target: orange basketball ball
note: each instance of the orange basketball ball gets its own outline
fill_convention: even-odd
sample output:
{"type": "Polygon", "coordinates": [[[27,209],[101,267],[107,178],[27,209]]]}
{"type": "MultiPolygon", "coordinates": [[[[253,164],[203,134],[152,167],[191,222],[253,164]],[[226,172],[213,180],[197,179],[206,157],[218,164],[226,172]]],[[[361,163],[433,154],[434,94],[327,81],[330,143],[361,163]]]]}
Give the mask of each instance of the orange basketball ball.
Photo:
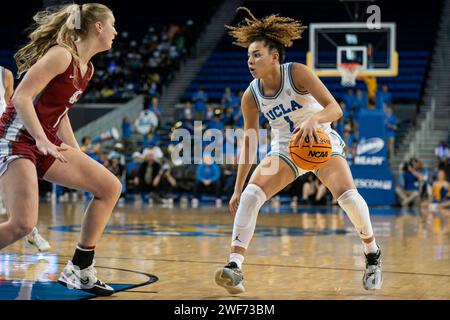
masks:
{"type": "Polygon", "coordinates": [[[306,138],[302,146],[293,144],[294,135],[292,135],[289,145],[289,153],[291,158],[295,164],[299,167],[304,170],[314,170],[318,169],[324,165],[331,157],[332,150],[330,138],[327,134],[320,129],[315,129],[319,140],[317,143],[315,140],[310,148],[309,144],[309,140],[310,139],[306,138]]]}

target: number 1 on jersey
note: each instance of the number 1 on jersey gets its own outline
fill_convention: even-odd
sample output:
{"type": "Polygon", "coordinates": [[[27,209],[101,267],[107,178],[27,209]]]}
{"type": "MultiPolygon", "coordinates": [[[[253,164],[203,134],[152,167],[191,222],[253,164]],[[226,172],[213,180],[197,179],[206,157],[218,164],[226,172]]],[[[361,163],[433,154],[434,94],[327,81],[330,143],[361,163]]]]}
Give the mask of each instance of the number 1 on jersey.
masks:
{"type": "Polygon", "coordinates": [[[290,131],[292,134],[295,129],[295,125],[289,117],[290,116],[285,116],[284,118],[288,123],[290,127],[290,131]]]}

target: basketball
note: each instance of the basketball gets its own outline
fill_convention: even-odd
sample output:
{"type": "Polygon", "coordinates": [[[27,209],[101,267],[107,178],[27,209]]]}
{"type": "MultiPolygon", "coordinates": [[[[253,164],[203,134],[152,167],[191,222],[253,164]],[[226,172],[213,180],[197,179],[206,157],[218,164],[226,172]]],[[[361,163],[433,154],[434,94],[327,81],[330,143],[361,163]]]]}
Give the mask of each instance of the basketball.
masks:
{"type": "Polygon", "coordinates": [[[304,170],[314,170],[318,169],[324,165],[331,157],[332,150],[331,146],[331,142],[329,136],[324,132],[320,129],[316,129],[316,133],[318,137],[319,141],[314,143],[310,148],[309,143],[309,138],[307,137],[302,145],[295,145],[293,142],[294,135],[292,135],[289,145],[289,153],[291,158],[295,164],[299,167],[304,170]]]}

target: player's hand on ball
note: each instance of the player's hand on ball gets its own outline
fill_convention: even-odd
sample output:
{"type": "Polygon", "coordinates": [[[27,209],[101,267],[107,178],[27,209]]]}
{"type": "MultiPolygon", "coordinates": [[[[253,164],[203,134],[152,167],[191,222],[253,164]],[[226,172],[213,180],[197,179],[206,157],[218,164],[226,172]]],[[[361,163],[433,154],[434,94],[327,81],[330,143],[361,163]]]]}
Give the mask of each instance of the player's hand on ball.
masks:
{"type": "Polygon", "coordinates": [[[239,205],[241,194],[241,192],[237,192],[235,191],[232,196],[230,200],[229,205],[230,211],[233,216],[236,214],[239,205]]]}
{"type": "Polygon", "coordinates": [[[294,130],[293,134],[295,134],[294,143],[295,144],[299,145],[303,145],[304,141],[310,145],[311,146],[313,145],[314,141],[318,141],[318,138],[316,132],[316,128],[317,128],[319,124],[317,119],[316,119],[315,115],[312,115],[303,122],[294,130]]]}

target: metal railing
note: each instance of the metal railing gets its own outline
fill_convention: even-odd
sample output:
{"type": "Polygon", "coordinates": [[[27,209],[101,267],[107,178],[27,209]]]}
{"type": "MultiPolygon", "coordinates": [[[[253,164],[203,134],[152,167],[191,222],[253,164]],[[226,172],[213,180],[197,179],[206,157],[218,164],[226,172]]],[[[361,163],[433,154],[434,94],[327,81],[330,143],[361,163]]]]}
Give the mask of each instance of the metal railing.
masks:
{"type": "Polygon", "coordinates": [[[429,110],[426,114],[425,119],[423,120],[414,134],[412,141],[410,142],[408,151],[404,154],[403,161],[399,165],[399,172],[403,163],[407,161],[411,158],[417,156],[419,150],[423,148],[426,143],[426,140],[430,137],[431,133],[434,129],[434,123],[436,104],[435,98],[432,98],[431,105],[429,110]]]}

